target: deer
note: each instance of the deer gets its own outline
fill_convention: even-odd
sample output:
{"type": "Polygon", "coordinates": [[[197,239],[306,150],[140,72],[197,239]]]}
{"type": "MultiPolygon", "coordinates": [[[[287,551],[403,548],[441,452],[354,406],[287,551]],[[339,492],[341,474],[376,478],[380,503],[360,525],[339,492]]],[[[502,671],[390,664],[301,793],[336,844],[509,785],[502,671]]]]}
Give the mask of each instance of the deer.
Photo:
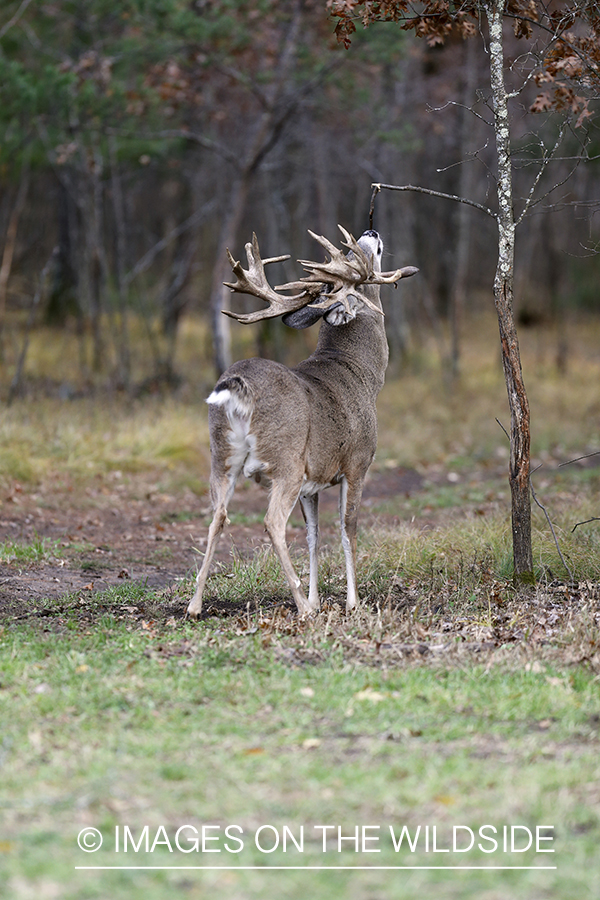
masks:
{"type": "Polygon", "coordinates": [[[265,265],[290,259],[289,254],[262,260],[256,234],[245,246],[248,270],[227,251],[236,282],[224,283],[231,291],[249,294],[267,302],[269,307],[248,313],[222,312],[245,324],[280,316],[286,325],[304,329],[322,319],[315,352],[293,368],[261,357],[236,362],[223,373],[208,398],[211,457],[210,494],[213,512],[204,558],[186,614],[195,619],[201,614],[203,594],[217,544],[226,522],[228,506],[240,475],[255,479],[270,491],[264,523],[301,617],[316,613],[320,605],[318,589],[319,493],[339,484],[339,514],[346,573],[346,611],[357,606],[357,522],[366,475],[373,460],[377,442],[376,399],[383,385],[389,354],[379,288],[419,272],[412,265],[390,272],[381,272],[383,244],[379,234],[370,228],[357,240],[340,225],[346,253],[321,236],[308,231],[330,256],[324,262],[298,261],[309,274],[298,281],[271,287],[265,275],[265,265]],[[298,500],[305,521],[309,559],[309,588],[307,597],[292,563],[286,540],[286,524],[298,500]]]}

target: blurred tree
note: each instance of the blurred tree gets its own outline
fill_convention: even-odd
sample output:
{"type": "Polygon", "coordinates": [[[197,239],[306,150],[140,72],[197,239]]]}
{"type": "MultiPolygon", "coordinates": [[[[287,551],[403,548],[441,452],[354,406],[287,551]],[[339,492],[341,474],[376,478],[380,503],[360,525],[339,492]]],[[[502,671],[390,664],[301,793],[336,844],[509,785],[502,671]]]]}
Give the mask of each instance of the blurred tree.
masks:
{"type": "MultiPolygon", "coordinates": [[[[549,164],[556,155],[568,126],[582,127],[591,115],[590,101],[600,95],[600,7],[590,0],[566,0],[548,6],[538,0],[425,0],[416,8],[407,0],[327,0],[327,7],[337,19],[336,34],[348,48],[358,20],[364,25],[383,20],[399,23],[401,28],[414,31],[432,46],[442,43],[455,31],[463,37],[484,36],[483,25],[487,23],[486,39],[491,87],[490,103],[496,150],[496,182],[497,212],[484,208],[498,223],[498,256],[494,286],[494,296],[499,326],[503,365],[511,416],[509,481],[511,489],[514,572],[516,579],[527,582],[534,579],[531,533],[530,468],[530,410],[523,377],[513,304],[514,278],[515,229],[532,206],[540,202],[538,188],[549,164]],[[513,186],[512,135],[509,102],[519,97],[531,79],[540,89],[530,107],[531,112],[559,111],[565,117],[553,147],[546,147],[542,140],[536,140],[530,161],[538,164],[520,213],[516,214],[513,186]],[[510,20],[516,37],[528,41],[527,51],[511,69],[522,78],[515,91],[510,89],[504,74],[507,67],[504,26],[505,20],[510,20]]],[[[382,186],[402,190],[428,190],[411,186],[382,186]]],[[[584,158],[587,142],[582,140],[577,158],[584,158]]],[[[464,202],[474,205],[468,198],[453,197],[464,202]]]]}
{"type": "MultiPolygon", "coordinates": [[[[351,63],[335,39],[322,0],[121,0],[6,0],[0,11],[0,308],[27,310],[46,260],[58,244],[34,320],[45,314],[79,331],[81,376],[85,383],[109,377],[110,385],[126,385],[160,373],[172,380],[179,323],[185,311],[213,312],[214,331],[222,324],[224,245],[240,256],[242,239],[256,229],[267,253],[291,252],[296,259],[313,253],[306,227],[331,235],[339,221],[355,233],[365,227],[371,181],[435,179],[434,186],[454,194],[470,190],[452,163],[433,175],[438,162],[463,155],[469,137],[479,148],[471,163],[474,196],[485,203],[493,161],[483,133],[487,98],[480,99],[475,127],[459,126],[465,111],[447,103],[448,91],[460,84],[458,97],[467,104],[469,88],[462,42],[451,34],[444,45],[412,42],[409,35],[378,23],[354,36],[351,63]]],[[[396,264],[419,264],[424,276],[391,302],[386,320],[392,353],[405,364],[417,362],[424,308],[447,358],[444,318],[450,313],[453,281],[467,270],[467,313],[494,266],[491,217],[475,228],[435,198],[412,195],[401,208],[388,197],[378,199],[378,225],[396,264]],[[458,242],[468,262],[456,267],[458,242]]],[[[309,334],[275,332],[262,340],[267,352],[304,353],[309,334]]],[[[513,172],[518,193],[536,156],[526,148],[533,143],[522,129],[517,136],[524,167],[513,172]]],[[[598,173],[576,181],[572,199],[587,199],[597,186],[598,173]]],[[[568,233],[570,253],[588,236],[572,212],[568,233]]],[[[15,363],[12,336],[5,341],[4,371],[15,363]]],[[[293,262],[282,267],[281,282],[298,276],[293,262]]],[[[199,361],[205,377],[212,351],[209,343],[199,361]]],[[[246,353],[250,343],[234,328],[232,335],[246,353]]],[[[540,283],[532,266],[525,266],[523,276],[540,283]]],[[[478,84],[484,54],[475,53],[478,84]]],[[[24,320],[22,315],[10,318],[11,330],[24,320]]],[[[554,89],[545,81],[539,92],[554,89]]]]}
{"type": "Polygon", "coordinates": [[[251,187],[261,166],[311,95],[317,90],[336,63],[335,57],[324,62],[315,30],[324,38],[325,22],[321,14],[315,16],[315,6],[300,0],[285,3],[280,0],[263,0],[259,2],[230,2],[221,3],[205,2],[192,4],[191,11],[209,32],[206,36],[200,28],[186,28],[186,54],[172,54],[151,72],[151,82],[161,94],[174,100],[174,120],[180,127],[159,131],[159,137],[177,137],[198,145],[218,156],[224,167],[219,188],[223,194],[221,203],[211,287],[210,310],[216,369],[219,374],[231,364],[229,321],[220,313],[228,304],[229,291],[222,284],[229,276],[226,249],[234,246],[251,187]]]}
{"type": "Polygon", "coordinates": [[[127,0],[117,5],[106,0],[66,0],[59,2],[10,2],[15,28],[5,28],[0,50],[0,127],[4,135],[0,152],[7,171],[15,166],[15,156],[29,139],[37,144],[37,167],[50,166],[59,183],[57,215],[60,248],[48,311],[53,321],[62,322],[79,307],[90,320],[93,339],[92,367],[98,369],[105,359],[104,318],[113,311],[106,296],[116,292],[119,323],[113,323],[122,378],[128,377],[126,288],[145,268],[135,264],[128,279],[131,226],[122,184],[124,171],[136,165],[171,168],[171,178],[185,159],[187,171],[207,169],[206,154],[216,156],[209,182],[200,189],[196,175],[177,174],[195,185],[189,193],[200,207],[192,210],[185,233],[173,228],[173,240],[180,242],[171,273],[156,294],[163,307],[160,316],[171,343],[183,305],[178,299],[192,268],[195,251],[192,238],[207,215],[206,190],[219,198],[210,249],[215,255],[210,302],[216,366],[221,371],[230,361],[227,319],[219,313],[229,297],[221,282],[227,277],[226,246],[234,247],[250,189],[260,167],[341,57],[335,47],[324,56],[317,32],[322,38],[328,25],[317,4],[302,0],[286,3],[281,0],[194,0],[127,0]]]}

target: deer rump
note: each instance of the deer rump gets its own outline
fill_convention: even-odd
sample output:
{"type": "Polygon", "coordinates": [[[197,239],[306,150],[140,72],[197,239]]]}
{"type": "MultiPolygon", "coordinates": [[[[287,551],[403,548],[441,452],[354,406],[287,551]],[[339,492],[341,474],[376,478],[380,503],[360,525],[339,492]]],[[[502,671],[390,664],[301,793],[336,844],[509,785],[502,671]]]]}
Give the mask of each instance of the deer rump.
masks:
{"type": "Polygon", "coordinates": [[[255,359],[234,363],[219,381],[209,399],[209,426],[211,441],[211,464],[214,472],[219,471],[236,481],[242,473],[271,489],[275,480],[286,479],[290,496],[304,497],[339,483],[344,476],[353,479],[365,475],[374,457],[377,440],[377,421],[373,410],[366,411],[356,404],[346,402],[347,398],[364,392],[364,385],[342,364],[334,360],[320,361],[318,374],[312,372],[309,359],[292,370],[274,361],[255,359]]]}
{"type": "Polygon", "coordinates": [[[413,266],[387,273],[381,273],[382,242],[375,231],[366,231],[358,241],[342,229],[350,253],[346,256],[324,238],[313,235],[332,256],[327,263],[300,262],[311,272],[308,278],[273,290],[264,275],[264,264],[282,259],[261,260],[256,235],[247,247],[248,271],[229,256],[237,281],[230,288],[257,296],[269,303],[269,310],[234,317],[247,323],[278,314],[290,326],[303,329],[323,317],[315,353],[292,369],[273,361],[256,358],[235,363],[223,375],[208,398],[211,451],[211,498],[214,514],[208,536],[204,560],[196,581],[196,591],[188,607],[188,614],[196,618],[202,610],[202,596],[219,536],[227,519],[227,508],[241,473],[270,489],[265,524],[300,614],[318,610],[318,492],[333,485],[340,484],[339,512],[347,582],[346,609],[356,606],[356,540],[357,522],[365,476],[374,456],[377,440],[376,398],[383,384],[388,358],[388,349],[379,294],[380,284],[390,284],[417,271],[413,266]],[[298,500],[306,522],[310,564],[308,598],[303,590],[291,560],[285,538],[287,521],[298,500]],[[295,297],[283,297],[277,290],[301,290],[295,297]]]}

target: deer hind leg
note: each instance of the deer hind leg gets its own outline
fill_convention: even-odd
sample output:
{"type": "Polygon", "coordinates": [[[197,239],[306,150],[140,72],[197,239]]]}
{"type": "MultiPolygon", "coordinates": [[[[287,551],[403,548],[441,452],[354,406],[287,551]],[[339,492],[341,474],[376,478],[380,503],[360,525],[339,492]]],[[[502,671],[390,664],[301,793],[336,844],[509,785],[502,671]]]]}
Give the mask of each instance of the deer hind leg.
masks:
{"type": "Polygon", "coordinates": [[[307,532],[307,541],[309,552],[310,574],[308,604],[311,609],[319,609],[318,582],[318,553],[319,537],[318,514],[318,505],[319,495],[316,493],[306,496],[300,498],[300,503],[303,515],[305,520],[307,532]]]}
{"type": "Polygon", "coordinates": [[[211,478],[211,495],[213,503],[214,514],[209,530],[206,549],[202,566],[196,578],[196,589],[194,595],[187,608],[187,614],[192,618],[198,618],[202,609],[202,597],[212,561],[225,523],[227,519],[227,508],[233,494],[239,472],[230,472],[230,473],[211,478]]]}
{"type": "Polygon", "coordinates": [[[301,587],[301,583],[294,569],[289,553],[285,537],[286,527],[287,522],[298,497],[302,481],[299,479],[291,485],[280,480],[274,480],[265,520],[265,526],[282,566],[284,573],[289,585],[299,613],[305,615],[317,607],[310,603],[301,587]]]}
{"type": "Polygon", "coordinates": [[[340,487],[339,506],[341,534],[346,566],[347,584],[347,594],[346,607],[348,611],[355,607],[358,599],[356,581],[357,522],[363,487],[363,480],[349,482],[345,476],[341,480],[340,487]]]}

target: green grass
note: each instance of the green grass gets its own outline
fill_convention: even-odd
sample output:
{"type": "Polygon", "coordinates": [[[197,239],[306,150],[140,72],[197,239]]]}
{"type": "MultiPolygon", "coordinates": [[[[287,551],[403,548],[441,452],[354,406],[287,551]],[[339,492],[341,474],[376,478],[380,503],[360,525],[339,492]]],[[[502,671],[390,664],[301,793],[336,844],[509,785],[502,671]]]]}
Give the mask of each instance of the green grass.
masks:
{"type": "Polygon", "coordinates": [[[0,543],[0,563],[17,563],[24,564],[46,562],[63,556],[60,541],[35,536],[33,540],[29,543],[17,542],[10,540],[0,543]]]}
{"type": "MultiPolygon", "coordinates": [[[[319,626],[309,626],[289,644],[285,629],[242,628],[242,621],[209,620],[204,627],[138,627],[113,615],[128,595],[125,588],[102,598],[104,614],[87,633],[6,627],[1,637],[1,698],[5,714],[2,740],[3,832],[0,838],[0,876],[5,896],[112,897],[161,898],[168,889],[193,898],[214,892],[226,897],[284,896],[409,898],[420,892],[446,897],[595,897],[600,885],[598,795],[598,720],[600,697],[595,673],[516,655],[509,661],[376,668],[355,662],[319,626]],[[554,825],[554,854],[425,853],[393,852],[388,826],[415,828],[436,825],[439,845],[448,847],[452,826],[513,825],[554,825]],[[74,869],[83,865],[490,865],[558,865],[557,871],[454,872],[306,871],[87,872],[74,869]],[[358,825],[380,826],[378,855],[338,849],[335,830],[323,854],[319,824],[339,825],[346,836],[358,825]],[[212,825],[221,854],[181,853],[173,842],[176,830],[183,825],[212,825]],[[305,835],[304,852],[262,853],[253,845],[256,830],[267,825],[305,835]],[[127,825],[137,840],[148,824],[151,843],[162,824],[175,849],[158,845],[153,853],[114,853],[115,828],[127,825]],[[100,829],[105,849],[90,855],[77,848],[76,835],[87,825],[100,829]],[[234,823],[243,829],[244,849],[238,854],[226,852],[224,828],[234,823]]],[[[265,848],[275,832],[263,830],[265,848]]]]}

